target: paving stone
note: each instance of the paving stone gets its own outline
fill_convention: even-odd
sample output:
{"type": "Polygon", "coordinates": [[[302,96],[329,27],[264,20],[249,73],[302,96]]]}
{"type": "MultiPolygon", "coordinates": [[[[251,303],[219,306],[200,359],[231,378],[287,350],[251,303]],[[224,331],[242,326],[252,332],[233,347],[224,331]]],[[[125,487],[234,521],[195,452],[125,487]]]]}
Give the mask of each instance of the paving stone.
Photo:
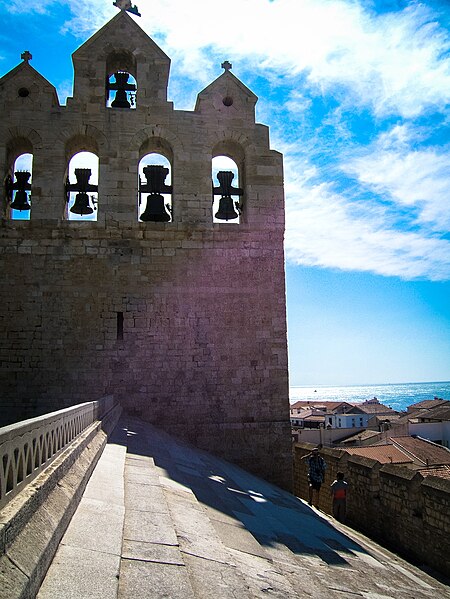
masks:
{"type": "Polygon", "coordinates": [[[218,521],[211,521],[220,539],[225,546],[240,551],[264,558],[268,558],[264,549],[251,533],[245,528],[218,521]]]}
{"type": "Polygon", "coordinates": [[[209,560],[188,554],[183,554],[183,558],[188,569],[191,583],[195,597],[199,599],[245,599],[254,597],[240,570],[234,565],[209,560]]]}
{"type": "Polygon", "coordinates": [[[83,498],[62,540],[62,544],[88,549],[105,553],[109,553],[120,556],[122,543],[122,536],[124,517],[124,507],[93,499],[83,498]]]}
{"type": "Polygon", "coordinates": [[[124,539],[137,541],[166,544],[167,545],[178,545],[177,537],[174,531],[173,525],[167,513],[157,512],[157,513],[146,511],[127,510],[125,516],[124,531],[123,533],[124,539]]]}
{"type": "Polygon", "coordinates": [[[139,511],[152,512],[162,514],[168,514],[167,504],[161,486],[135,484],[127,480],[126,485],[125,505],[127,510],[134,511],[139,511]]]}
{"type": "Polygon", "coordinates": [[[132,560],[122,559],[121,563],[118,599],[144,598],[159,599],[194,599],[195,597],[191,587],[188,572],[184,566],[171,565],[165,564],[132,560]]]}
{"type": "Polygon", "coordinates": [[[54,567],[50,569],[37,596],[37,599],[116,599],[117,595],[120,560],[120,556],[65,545],[61,545],[58,550],[53,563],[54,567]]]}
{"type": "Polygon", "coordinates": [[[152,543],[126,540],[126,538],[123,543],[122,552],[122,557],[125,559],[131,559],[145,561],[150,561],[181,566],[185,565],[178,546],[171,546],[158,543],[152,543]]]}

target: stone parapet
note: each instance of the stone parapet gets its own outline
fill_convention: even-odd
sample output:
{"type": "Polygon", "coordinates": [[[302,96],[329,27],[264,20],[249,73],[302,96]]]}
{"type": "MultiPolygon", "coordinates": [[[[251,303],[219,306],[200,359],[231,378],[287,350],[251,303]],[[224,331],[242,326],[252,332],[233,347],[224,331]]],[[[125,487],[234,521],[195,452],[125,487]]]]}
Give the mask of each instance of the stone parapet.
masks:
{"type": "Polygon", "coordinates": [[[65,531],[78,505],[90,476],[121,413],[121,409],[111,396],[101,400],[0,429],[0,449],[2,466],[7,465],[0,472],[0,483],[5,490],[5,478],[16,482],[18,471],[30,461],[31,471],[15,488],[3,498],[0,513],[0,599],[22,598],[31,599],[35,597],[65,531]],[[15,458],[19,462],[15,466],[12,462],[15,458]],[[40,465],[35,466],[36,459],[40,465]]]}
{"type": "MultiPolygon", "coordinates": [[[[450,578],[450,568],[448,558],[450,551],[450,480],[434,477],[423,477],[419,472],[393,464],[383,465],[376,461],[354,455],[350,456],[341,450],[324,448],[321,452],[327,463],[327,473],[320,495],[320,509],[331,514],[332,500],[330,486],[337,471],[342,470],[349,485],[347,505],[347,523],[420,565],[426,565],[450,578]]],[[[294,494],[307,500],[307,487],[308,489],[306,466],[300,459],[314,447],[304,444],[294,444],[294,494]]]]}

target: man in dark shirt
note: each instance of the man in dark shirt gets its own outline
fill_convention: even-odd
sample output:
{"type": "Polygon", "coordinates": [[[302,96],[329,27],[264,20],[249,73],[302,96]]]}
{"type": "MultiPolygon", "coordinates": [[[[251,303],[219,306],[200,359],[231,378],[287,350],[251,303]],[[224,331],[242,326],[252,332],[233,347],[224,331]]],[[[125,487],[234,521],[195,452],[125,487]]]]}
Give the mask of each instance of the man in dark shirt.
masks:
{"type": "Polygon", "coordinates": [[[325,461],[319,454],[318,448],[314,448],[311,453],[304,456],[300,459],[305,459],[308,469],[309,495],[309,505],[313,505],[313,493],[315,490],[316,499],[315,506],[319,507],[319,496],[321,485],[324,481],[326,465],[325,461]]]}

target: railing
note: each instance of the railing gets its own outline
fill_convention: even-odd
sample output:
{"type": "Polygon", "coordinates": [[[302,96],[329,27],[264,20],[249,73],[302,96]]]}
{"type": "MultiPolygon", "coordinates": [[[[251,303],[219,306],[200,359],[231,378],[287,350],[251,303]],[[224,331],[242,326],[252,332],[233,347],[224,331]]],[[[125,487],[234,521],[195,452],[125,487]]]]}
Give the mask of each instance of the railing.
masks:
{"type": "Polygon", "coordinates": [[[66,448],[87,428],[96,421],[107,415],[114,407],[114,399],[111,395],[97,401],[81,404],[45,415],[0,428],[0,510],[27,485],[52,463],[59,454],[66,448]]]}

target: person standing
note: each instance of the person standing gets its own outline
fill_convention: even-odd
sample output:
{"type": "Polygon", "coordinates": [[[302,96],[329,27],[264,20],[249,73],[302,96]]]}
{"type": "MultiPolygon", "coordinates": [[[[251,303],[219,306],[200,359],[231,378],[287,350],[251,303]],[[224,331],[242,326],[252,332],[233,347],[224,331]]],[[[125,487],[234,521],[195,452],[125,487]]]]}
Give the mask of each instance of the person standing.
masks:
{"type": "Polygon", "coordinates": [[[337,472],[336,479],[331,485],[331,489],[333,498],[332,504],[333,516],[340,522],[344,522],[346,515],[346,503],[348,487],[348,483],[344,479],[344,472],[337,472]]]}
{"type": "Polygon", "coordinates": [[[309,495],[309,505],[313,505],[313,496],[315,491],[315,500],[316,498],[315,506],[319,508],[319,497],[321,486],[324,481],[326,466],[325,460],[320,456],[318,448],[314,448],[312,452],[302,457],[306,462],[308,469],[309,495]]]}

